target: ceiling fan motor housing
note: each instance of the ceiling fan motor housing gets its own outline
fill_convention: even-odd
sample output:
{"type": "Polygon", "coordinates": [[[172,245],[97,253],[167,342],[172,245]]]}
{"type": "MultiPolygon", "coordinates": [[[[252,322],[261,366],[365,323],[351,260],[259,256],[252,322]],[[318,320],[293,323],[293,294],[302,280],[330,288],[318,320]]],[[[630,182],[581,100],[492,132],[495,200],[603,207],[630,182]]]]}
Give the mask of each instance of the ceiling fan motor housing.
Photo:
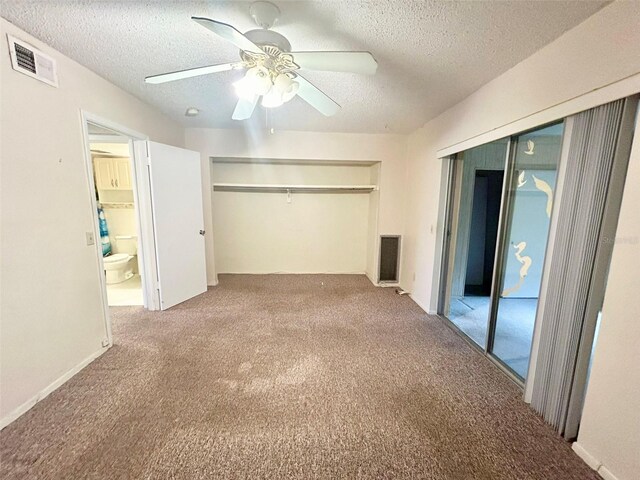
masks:
{"type": "Polygon", "coordinates": [[[255,44],[261,47],[266,46],[273,46],[284,52],[291,52],[291,44],[284,36],[274,31],[263,29],[256,29],[246,32],[244,35],[255,44]]]}
{"type": "Polygon", "coordinates": [[[258,26],[264,29],[268,29],[272,27],[278,19],[280,15],[280,11],[278,7],[272,3],[267,1],[255,1],[250,7],[250,14],[258,26]]]}

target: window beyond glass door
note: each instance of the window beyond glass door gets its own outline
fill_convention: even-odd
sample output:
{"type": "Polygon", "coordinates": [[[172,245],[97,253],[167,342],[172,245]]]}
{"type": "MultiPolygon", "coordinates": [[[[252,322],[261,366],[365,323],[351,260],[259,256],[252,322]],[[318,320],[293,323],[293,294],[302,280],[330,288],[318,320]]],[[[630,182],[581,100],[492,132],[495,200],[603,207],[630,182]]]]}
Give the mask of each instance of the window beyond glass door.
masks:
{"type": "Polygon", "coordinates": [[[499,360],[522,379],[526,377],[545,257],[556,182],[557,168],[561,150],[563,125],[557,124],[517,136],[512,144],[515,149],[512,162],[506,216],[507,221],[501,255],[495,325],[489,351],[499,360]]]}

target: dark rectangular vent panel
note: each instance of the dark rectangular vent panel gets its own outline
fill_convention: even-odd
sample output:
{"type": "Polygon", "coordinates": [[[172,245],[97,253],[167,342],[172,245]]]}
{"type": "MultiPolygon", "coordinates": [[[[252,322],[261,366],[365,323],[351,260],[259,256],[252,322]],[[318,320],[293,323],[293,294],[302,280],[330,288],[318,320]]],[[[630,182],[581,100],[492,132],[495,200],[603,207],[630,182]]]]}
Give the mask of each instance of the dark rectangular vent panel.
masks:
{"type": "Polygon", "coordinates": [[[380,243],[379,283],[386,282],[393,283],[398,282],[399,259],[400,245],[400,236],[381,236],[380,243]]]}
{"type": "Polygon", "coordinates": [[[18,44],[15,44],[16,58],[17,62],[20,67],[25,69],[35,74],[36,70],[35,57],[34,52],[18,44]]]}

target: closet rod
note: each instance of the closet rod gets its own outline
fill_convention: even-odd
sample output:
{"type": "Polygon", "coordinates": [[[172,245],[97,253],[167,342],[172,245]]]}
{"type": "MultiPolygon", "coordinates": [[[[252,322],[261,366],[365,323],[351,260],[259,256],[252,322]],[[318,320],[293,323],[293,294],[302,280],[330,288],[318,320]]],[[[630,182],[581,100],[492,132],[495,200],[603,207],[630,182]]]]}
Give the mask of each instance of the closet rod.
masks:
{"type": "Polygon", "coordinates": [[[339,192],[370,192],[378,189],[378,185],[299,185],[277,184],[251,184],[229,183],[214,183],[212,188],[216,191],[254,191],[289,192],[328,192],[332,191],[339,192]]]}

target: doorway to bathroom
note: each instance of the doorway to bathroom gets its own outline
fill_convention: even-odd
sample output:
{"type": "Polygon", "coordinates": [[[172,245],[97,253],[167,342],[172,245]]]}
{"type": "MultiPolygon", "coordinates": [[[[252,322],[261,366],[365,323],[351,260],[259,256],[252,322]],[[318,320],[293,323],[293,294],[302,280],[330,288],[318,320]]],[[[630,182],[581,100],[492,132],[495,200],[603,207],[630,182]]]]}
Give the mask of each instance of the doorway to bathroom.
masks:
{"type": "Polygon", "coordinates": [[[137,205],[135,190],[135,173],[131,138],[122,134],[92,122],[87,122],[88,137],[99,235],[97,242],[101,248],[108,306],[143,306],[145,302],[142,278],[143,270],[139,253],[140,234],[139,211],[137,205]]]}
{"type": "Polygon", "coordinates": [[[207,288],[202,185],[200,153],[173,146],[151,141],[144,135],[87,112],[81,111],[90,207],[95,220],[93,232],[87,232],[87,245],[95,245],[96,259],[99,271],[107,339],[111,342],[109,307],[139,305],[150,310],[165,310],[205,292],[207,288]]]}

